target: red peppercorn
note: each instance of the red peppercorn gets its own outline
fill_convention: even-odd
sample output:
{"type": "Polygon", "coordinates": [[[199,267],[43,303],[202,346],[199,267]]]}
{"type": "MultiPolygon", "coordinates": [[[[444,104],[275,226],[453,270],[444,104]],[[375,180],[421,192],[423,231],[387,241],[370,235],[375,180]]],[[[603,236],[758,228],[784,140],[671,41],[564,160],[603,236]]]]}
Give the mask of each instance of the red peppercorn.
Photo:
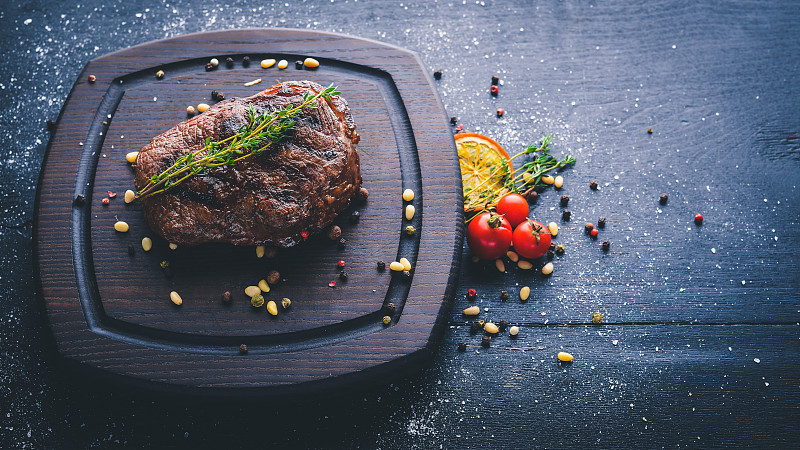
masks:
{"type": "Polygon", "coordinates": [[[599,232],[597,229],[593,229],[590,231],[590,235],[594,238],[596,238],[598,236],[599,232]]]}
{"type": "Polygon", "coordinates": [[[695,217],[694,220],[696,225],[698,225],[698,226],[702,224],[704,219],[702,215],[698,213],[695,217]]]}
{"type": "Polygon", "coordinates": [[[502,117],[504,113],[504,109],[502,108],[498,108],[496,114],[497,112],[497,117],[502,117]]]}
{"type": "Polygon", "coordinates": [[[117,194],[111,191],[107,191],[109,199],[110,198],[115,198],[117,194]]]}
{"type": "Polygon", "coordinates": [[[461,131],[463,129],[463,125],[461,124],[460,124],[456,126],[456,130],[459,131],[461,131]]]}
{"type": "Polygon", "coordinates": [[[97,80],[96,79],[95,75],[89,75],[88,77],[88,81],[91,83],[93,83],[97,80]]]}
{"type": "Polygon", "coordinates": [[[471,288],[469,289],[468,290],[468,297],[473,298],[475,297],[477,293],[475,289],[471,288]]]}
{"type": "Polygon", "coordinates": [[[309,232],[307,231],[302,231],[301,233],[301,237],[304,239],[309,237],[309,232]]]}
{"type": "Polygon", "coordinates": [[[336,281],[334,280],[332,281],[330,281],[328,285],[330,286],[328,287],[334,288],[336,285],[336,281]]]}
{"type": "Polygon", "coordinates": [[[491,94],[495,96],[499,93],[499,88],[496,86],[498,85],[492,85],[490,88],[490,90],[491,94]]]}
{"type": "Polygon", "coordinates": [[[102,204],[105,205],[109,205],[110,201],[108,197],[102,199],[102,204]]]}
{"type": "Polygon", "coordinates": [[[338,261],[337,265],[340,267],[344,267],[345,265],[345,261],[343,260],[339,260],[341,261],[338,261]]]}

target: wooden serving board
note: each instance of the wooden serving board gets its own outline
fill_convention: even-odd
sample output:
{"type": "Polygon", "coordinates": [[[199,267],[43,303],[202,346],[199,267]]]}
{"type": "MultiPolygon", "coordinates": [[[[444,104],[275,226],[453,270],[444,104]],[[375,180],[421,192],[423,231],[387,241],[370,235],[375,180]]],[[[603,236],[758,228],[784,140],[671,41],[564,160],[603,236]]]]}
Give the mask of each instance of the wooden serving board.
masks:
{"type": "Polygon", "coordinates": [[[59,352],[68,360],[155,387],[177,390],[286,392],[350,384],[412,367],[427,360],[440,335],[454,291],[463,237],[463,215],[457,154],[444,111],[425,69],[412,52],[372,41],[334,34],[285,29],[250,29],[196,34],[152,42],[97,58],[87,64],[64,106],[48,147],[37,194],[35,240],[41,296],[59,352]],[[337,220],[347,241],[343,249],[320,235],[292,249],[281,250],[275,259],[257,258],[253,247],[209,245],[174,250],[147,227],[138,202],[125,205],[122,196],[133,184],[133,172],[124,155],[138,150],[152,138],[187,118],[186,106],[211,103],[211,90],[221,91],[227,98],[253,95],[277,82],[302,79],[337,85],[350,106],[361,140],[358,146],[364,185],[371,192],[367,204],[354,205],[337,220]],[[274,317],[251,305],[243,289],[258,282],[275,268],[284,279],[265,295],[267,301],[291,298],[291,307],[274,317]],[[414,267],[410,277],[377,270],[377,261],[389,262],[406,256],[414,267]],[[404,220],[401,193],[406,187],[415,190],[416,216],[411,222],[404,220]],[[294,61],[314,56],[321,64],[317,70],[296,70],[294,61]],[[261,59],[289,60],[288,69],[260,68],[261,59]],[[114,232],[113,225],[118,218],[131,225],[128,233],[114,232]],[[153,250],[144,253],[140,243],[144,236],[153,238],[153,250]],[[340,280],[338,261],[344,259],[348,280],[340,280]],[[178,308],[168,298],[174,290],[184,299],[178,308]],[[221,61],[216,71],[204,70],[211,57],[221,61]],[[118,194],[106,207],[101,202],[109,190],[118,194]],[[358,224],[347,219],[355,208],[362,214],[358,224]],[[402,232],[409,223],[418,229],[410,238],[402,232]],[[230,304],[220,298],[226,289],[234,294],[230,304]],[[171,277],[166,277],[159,263],[170,263],[171,277]],[[240,343],[248,345],[248,354],[239,354],[240,343]],[[231,69],[224,63],[228,56],[236,61],[231,69]],[[248,87],[244,83],[260,78],[262,83],[248,87]],[[242,65],[245,54],[252,60],[248,68],[242,65]],[[388,327],[381,322],[386,314],[392,319],[388,327]],[[159,69],[166,73],[162,80],[154,76],[159,69]],[[397,306],[395,312],[386,312],[390,302],[397,306]]]}

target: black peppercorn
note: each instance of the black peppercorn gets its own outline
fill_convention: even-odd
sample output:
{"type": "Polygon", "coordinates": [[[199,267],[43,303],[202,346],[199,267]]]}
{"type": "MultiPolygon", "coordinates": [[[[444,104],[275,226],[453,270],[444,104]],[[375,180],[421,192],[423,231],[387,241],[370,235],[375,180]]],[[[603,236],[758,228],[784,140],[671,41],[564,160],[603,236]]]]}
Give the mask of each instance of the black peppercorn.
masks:
{"type": "Polygon", "coordinates": [[[217,101],[221,101],[225,99],[225,94],[221,92],[220,91],[217,95],[216,99],[217,101]]]}
{"type": "Polygon", "coordinates": [[[659,198],[659,200],[660,204],[664,205],[667,203],[669,195],[665,193],[662,193],[659,198]]]}
{"type": "Polygon", "coordinates": [[[594,180],[590,182],[590,189],[595,190],[597,190],[598,186],[598,182],[594,180]]]}
{"type": "Polygon", "coordinates": [[[442,70],[440,69],[436,69],[433,73],[434,78],[438,80],[441,79],[442,75],[442,70]]]}
{"type": "Polygon", "coordinates": [[[222,295],[222,300],[227,303],[231,301],[232,297],[232,295],[230,291],[225,291],[222,295]]]}
{"type": "Polygon", "coordinates": [[[85,201],[85,196],[80,194],[76,196],[75,201],[74,201],[76,205],[80,206],[84,205],[85,201]]]}
{"type": "Polygon", "coordinates": [[[247,354],[248,352],[248,348],[246,344],[242,344],[239,346],[239,350],[240,354],[247,354]]]}
{"type": "Polygon", "coordinates": [[[334,241],[338,240],[341,236],[342,230],[341,232],[341,228],[337,225],[332,225],[328,230],[327,235],[328,239],[334,241]]]}
{"type": "Polygon", "coordinates": [[[467,348],[467,346],[466,344],[462,342],[463,343],[458,343],[458,351],[463,352],[465,352],[467,348]]]}
{"type": "Polygon", "coordinates": [[[475,334],[479,332],[483,329],[482,325],[479,322],[475,321],[470,324],[470,332],[471,334],[475,334]]]}
{"type": "Polygon", "coordinates": [[[499,76],[495,74],[491,76],[491,84],[494,85],[498,85],[499,81],[499,76]]]}
{"type": "Polygon", "coordinates": [[[387,311],[391,313],[395,311],[396,309],[396,307],[394,303],[390,302],[385,305],[386,312],[387,311]]]}
{"type": "Polygon", "coordinates": [[[534,190],[530,190],[526,195],[526,199],[529,203],[533,204],[537,202],[538,200],[539,194],[538,192],[534,190]]]}
{"type": "Polygon", "coordinates": [[[219,91],[213,90],[211,92],[211,99],[213,100],[217,100],[218,92],[219,91]]]}
{"type": "Polygon", "coordinates": [[[369,191],[366,188],[362,187],[358,190],[357,196],[357,200],[362,203],[365,203],[368,199],[369,195],[369,191]]]}
{"type": "Polygon", "coordinates": [[[483,336],[481,341],[481,345],[486,348],[490,347],[491,342],[491,338],[488,336],[483,336]]]}
{"type": "Polygon", "coordinates": [[[358,211],[353,211],[351,214],[350,218],[350,222],[356,224],[354,223],[358,223],[360,219],[360,212],[358,211]]]}
{"type": "Polygon", "coordinates": [[[509,297],[509,295],[507,291],[505,290],[501,290],[500,295],[501,300],[507,300],[509,297]]]}
{"type": "Polygon", "coordinates": [[[571,211],[567,210],[564,210],[562,213],[562,219],[565,221],[569,221],[571,216],[571,211]]]}
{"type": "Polygon", "coordinates": [[[456,116],[452,116],[450,119],[450,123],[454,125],[457,123],[458,119],[456,116]]]}
{"type": "Polygon", "coordinates": [[[349,276],[347,272],[343,270],[342,270],[339,275],[339,278],[343,281],[347,281],[349,276]]]}
{"type": "Polygon", "coordinates": [[[245,67],[249,66],[250,62],[250,57],[248,56],[244,56],[242,60],[242,65],[245,67]]]}
{"type": "Polygon", "coordinates": [[[128,255],[132,257],[135,256],[135,248],[132,246],[134,245],[129,245],[127,251],[128,251],[128,255]]]}
{"type": "Polygon", "coordinates": [[[384,261],[378,261],[377,264],[377,270],[380,271],[385,271],[386,265],[384,261]]]}
{"type": "Polygon", "coordinates": [[[560,244],[556,246],[555,252],[559,255],[563,255],[565,251],[565,247],[564,244],[560,244]]]}
{"type": "Polygon", "coordinates": [[[560,199],[560,202],[561,206],[567,206],[569,202],[570,198],[566,195],[562,195],[560,199]]]}
{"type": "Polygon", "coordinates": [[[46,122],[47,129],[50,131],[54,131],[56,128],[56,122],[50,119],[49,118],[46,122]]]}
{"type": "Polygon", "coordinates": [[[227,59],[226,57],[226,64],[228,68],[232,68],[234,65],[234,61],[232,57],[228,57],[227,59]]]}
{"type": "Polygon", "coordinates": [[[298,70],[302,70],[304,66],[304,65],[303,61],[296,61],[295,64],[296,69],[298,70]]]}
{"type": "Polygon", "coordinates": [[[551,242],[549,248],[547,249],[551,250],[555,250],[556,246],[555,244],[551,242]]]}
{"type": "Polygon", "coordinates": [[[343,249],[347,246],[346,245],[347,242],[345,238],[340,238],[338,241],[337,246],[339,249],[343,249]]]}
{"type": "Polygon", "coordinates": [[[504,320],[499,320],[497,324],[500,331],[505,331],[508,325],[508,323],[504,320]]]}
{"type": "Polygon", "coordinates": [[[605,251],[609,251],[610,247],[610,242],[608,241],[604,241],[602,244],[602,250],[605,251]]]}
{"type": "Polygon", "coordinates": [[[206,72],[214,70],[215,68],[211,63],[207,63],[205,66],[205,70],[208,71],[206,72]]]}
{"type": "Polygon", "coordinates": [[[595,226],[591,223],[586,223],[585,226],[585,230],[587,233],[591,232],[594,227],[595,226]]]}
{"type": "Polygon", "coordinates": [[[600,217],[598,220],[598,227],[600,228],[604,228],[606,223],[606,217],[600,217]]]}

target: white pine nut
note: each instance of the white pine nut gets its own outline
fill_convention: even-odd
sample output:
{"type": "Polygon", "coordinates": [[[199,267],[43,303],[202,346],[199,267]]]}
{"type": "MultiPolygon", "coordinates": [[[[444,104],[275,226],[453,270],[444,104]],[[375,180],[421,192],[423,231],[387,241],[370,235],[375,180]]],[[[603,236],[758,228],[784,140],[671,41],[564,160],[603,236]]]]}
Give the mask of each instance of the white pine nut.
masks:
{"type": "Polygon", "coordinates": [[[410,189],[405,189],[402,195],[403,200],[406,201],[412,201],[414,198],[414,191],[410,189]]]}
{"type": "Polygon", "coordinates": [[[554,222],[550,222],[548,225],[548,230],[549,228],[550,234],[554,237],[556,237],[559,231],[558,225],[554,222]]]}
{"type": "Polygon", "coordinates": [[[407,220],[412,220],[414,216],[415,212],[415,207],[412,205],[407,205],[405,211],[405,216],[407,220]]]}
{"type": "Polygon", "coordinates": [[[547,275],[553,274],[552,273],[554,268],[552,263],[547,263],[542,269],[542,274],[547,275]]]}

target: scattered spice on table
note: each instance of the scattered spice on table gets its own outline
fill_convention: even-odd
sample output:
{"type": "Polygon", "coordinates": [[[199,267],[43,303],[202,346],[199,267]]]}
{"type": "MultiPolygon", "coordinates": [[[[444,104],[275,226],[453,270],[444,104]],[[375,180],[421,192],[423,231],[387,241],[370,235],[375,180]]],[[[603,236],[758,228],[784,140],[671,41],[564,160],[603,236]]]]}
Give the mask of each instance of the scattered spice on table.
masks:
{"type": "Polygon", "coordinates": [[[566,195],[562,195],[560,199],[560,202],[561,206],[567,206],[569,202],[570,198],[566,195]]]}
{"type": "Polygon", "coordinates": [[[600,217],[598,220],[598,227],[600,228],[604,228],[606,224],[606,217],[600,217]]]}
{"type": "Polygon", "coordinates": [[[562,219],[565,221],[569,221],[571,216],[571,211],[569,210],[564,210],[562,213],[562,219]]]}
{"type": "Polygon", "coordinates": [[[598,188],[598,182],[594,180],[590,182],[590,189],[595,190],[599,189],[598,188]]]}
{"type": "Polygon", "coordinates": [[[664,193],[662,193],[659,198],[659,200],[660,204],[665,205],[667,202],[669,197],[668,194],[664,193]]]}
{"type": "Polygon", "coordinates": [[[433,73],[434,78],[438,80],[441,79],[442,75],[442,69],[436,69],[433,73]]]}
{"type": "Polygon", "coordinates": [[[610,243],[609,241],[605,241],[601,244],[602,246],[602,250],[608,252],[610,248],[610,243]]]}
{"type": "Polygon", "coordinates": [[[491,338],[488,336],[483,336],[481,341],[481,345],[486,348],[490,347],[491,343],[491,338]]]}

